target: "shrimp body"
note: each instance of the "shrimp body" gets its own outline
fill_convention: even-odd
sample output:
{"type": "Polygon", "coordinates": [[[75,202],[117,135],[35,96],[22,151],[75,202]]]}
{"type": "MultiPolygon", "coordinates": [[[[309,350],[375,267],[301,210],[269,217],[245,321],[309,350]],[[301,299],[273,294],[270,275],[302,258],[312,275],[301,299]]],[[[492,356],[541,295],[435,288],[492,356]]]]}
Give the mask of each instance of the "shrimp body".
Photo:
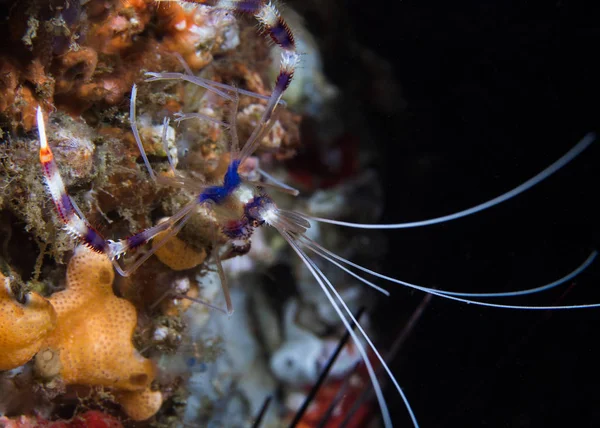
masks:
{"type": "Polygon", "coordinates": [[[240,164],[240,160],[232,160],[225,174],[223,185],[210,187],[198,195],[197,199],[199,203],[210,203],[212,209],[215,213],[222,233],[230,240],[236,254],[241,254],[249,251],[251,238],[254,230],[265,223],[265,210],[274,207],[274,202],[266,193],[262,193],[255,187],[243,182],[238,170],[240,164]]]}
{"type": "Polygon", "coordinates": [[[220,205],[238,189],[241,183],[241,179],[238,170],[240,164],[240,160],[234,159],[230,163],[225,174],[222,185],[212,186],[203,191],[197,198],[199,203],[203,203],[207,201],[210,201],[218,205],[220,205]]]}

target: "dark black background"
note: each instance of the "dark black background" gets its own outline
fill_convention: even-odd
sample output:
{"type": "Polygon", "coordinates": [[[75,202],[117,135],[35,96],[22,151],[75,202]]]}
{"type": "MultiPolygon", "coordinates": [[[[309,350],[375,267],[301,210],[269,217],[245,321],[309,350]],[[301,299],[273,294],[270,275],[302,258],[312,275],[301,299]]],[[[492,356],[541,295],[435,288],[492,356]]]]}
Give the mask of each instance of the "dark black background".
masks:
{"type": "MultiPolygon", "coordinates": [[[[372,138],[378,143],[386,197],[383,222],[420,220],[451,213],[493,198],[525,181],[561,156],[589,131],[598,131],[600,83],[600,15],[594,2],[548,1],[479,1],[457,2],[416,0],[374,2],[330,0],[290,2],[305,15],[310,29],[321,40],[328,76],[343,89],[348,100],[356,99],[372,138]],[[386,61],[393,69],[389,82],[382,80],[358,56],[368,49],[386,61]]],[[[530,312],[476,307],[434,298],[391,366],[424,427],[509,427],[600,426],[599,347],[600,310],[530,312]]],[[[600,142],[596,142],[580,158],[534,189],[496,208],[458,221],[420,229],[398,231],[389,235],[390,254],[384,262],[386,273],[427,286],[459,291],[505,291],[540,286],[564,275],[581,263],[593,248],[599,248],[597,195],[600,142]]],[[[534,305],[600,303],[600,261],[567,286],[542,294],[503,302],[534,305]]],[[[378,307],[375,317],[381,349],[389,345],[423,295],[391,286],[394,295],[378,307]]],[[[406,411],[392,388],[387,395],[396,426],[411,426],[406,411]]]]}

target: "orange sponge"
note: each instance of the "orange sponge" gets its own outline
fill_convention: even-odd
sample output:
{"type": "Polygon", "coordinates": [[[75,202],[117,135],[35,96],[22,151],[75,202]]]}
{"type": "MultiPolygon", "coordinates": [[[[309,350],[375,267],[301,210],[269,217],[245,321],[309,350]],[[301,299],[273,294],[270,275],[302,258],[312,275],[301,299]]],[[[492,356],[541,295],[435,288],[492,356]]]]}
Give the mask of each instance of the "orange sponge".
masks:
{"type": "MultiPolygon", "coordinates": [[[[177,236],[173,236],[161,247],[156,250],[155,255],[161,262],[176,271],[190,269],[202,264],[206,258],[207,254],[204,249],[196,250],[191,247],[177,236]]],[[[153,241],[153,246],[159,245],[169,231],[163,231],[156,235],[153,241]]]]}
{"type": "Polygon", "coordinates": [[[76,250],[68,265],[67,276],[67,289],[51,296],[50,300],[57,313],[57,328],[48,336],[45,345],[59,352],[62,367],[61,374],[66,384],[100,385],[126,391],[141,391],[149,387],[155,376],[155,369],[151,361],[142,357],[133,346],[132,338],[137,322],[137,312],[130,302],[115,296],[112,290],[114,275],[112,265],[105,255],[96,253],[81,245],[76,250]]]}
{"type": "Polygon", "coordinates": [[[53,308],[45,298],[35,293],[28,293],[23,304],[19,303],[12,294],[8,278],[0,273],[0,371],[13,369],[26,363],[39,351],[47,334],[56,327],[56,314],[53,308]]]}
{"type": "Polygon", "coordinates": [[[122,392],[117,395],[117,398],[124,410],[131,419],[137,421],[141,421],[146,420],[153,416],[160,408],[163,401],[163,397],[161,391],[154,391],[147,389],[141,392],[135,391],[130,391],[122,392]]]}

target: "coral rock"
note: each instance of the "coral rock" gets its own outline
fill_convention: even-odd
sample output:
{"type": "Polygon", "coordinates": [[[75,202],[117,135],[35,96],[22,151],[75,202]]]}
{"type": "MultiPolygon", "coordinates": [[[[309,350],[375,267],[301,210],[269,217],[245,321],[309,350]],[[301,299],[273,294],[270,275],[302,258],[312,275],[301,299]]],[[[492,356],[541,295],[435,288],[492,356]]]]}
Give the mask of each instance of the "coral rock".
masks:
{"type": "Polygon", "coordinates": [[[61,375],[66,384],[100,385],[120,390],[141,391],[147,388],[155,377],[155,370],[151,361],[142,357],[133,346],[132,338],[137,322],[137,314],[133,304],[114,295],[112,289],[114,275],[111,263],[105,255],[95,253],[85,247],[79,246],[69,264],[67,274],[67,289],[51,296],[50,300],[57,313],[58,318],[57,329],[47,338],[46,347],[59,351],[62,368],[61,375]]]}
{"type": "MultiPolygon", "coordinates": [[[[88,34],[89,44],[100,53],[109,55],[116,54],[130,47],[134,44],[135,36],[139,34],[143,31],[150,20],[153,9],[153,0],[128,0],[126,1],[115,2],[115,8],[109,11],[108,16],[93,25],[88,34]]],[[[103,16],[104,10],[96,4],[89,7],[97,7],[98,10],[89,10],[91,15],[103,16]]]]}
{"type": "Polygon", "coordinates": [[[187,277],[178,280],[173,288],[177,294],[185,295],[190,298],[190,299],[184,299],[178,298],[166,299],[161,302],[161,309],[163,314],[173,317],[179,316],[187,311],[188,308],[194,303],[191,299],[198,299],[199,297],[199,288],[197,284],[191,284],[189,279],[187,277]]]}
{"type": "Polygon", "coordinates": [[[0,274],[0,371],[13,369],[24,364],[32,358],[41,348],[46,335],[56,327],[56,313],[48,301],[41,296],[33,292],[26,295],[24,303],[19,303],[12,294],[9,283],[9,279],[0,274]]]}
{"type": "MultiPolygon", "coordinates": [[[[245,133],[243,135],[243,140],[246,139],[246,133],[249,137],[253,129],[257,127],[264,112],[265,108],[263,105],[257,104],[252,104],[244,109],[242,112],[238,113],[237,118],[238,124],[245,133]]],[[[261,141],[260,146],[262,149],[270,151],[275,151],[280,148],[282,141],[285,136],[285,131],[279,121],[276,121],[268,133],[261,141]]]]}
{"type": "Polygon", "coordinates": [[[71,51],[60,57],[54,73],[56,78],[55,94],[70,92],[74,85],[87,82],[91,79],[98,63],[98,55],[93,49],[85,47],[75,51],[71,51]]]}

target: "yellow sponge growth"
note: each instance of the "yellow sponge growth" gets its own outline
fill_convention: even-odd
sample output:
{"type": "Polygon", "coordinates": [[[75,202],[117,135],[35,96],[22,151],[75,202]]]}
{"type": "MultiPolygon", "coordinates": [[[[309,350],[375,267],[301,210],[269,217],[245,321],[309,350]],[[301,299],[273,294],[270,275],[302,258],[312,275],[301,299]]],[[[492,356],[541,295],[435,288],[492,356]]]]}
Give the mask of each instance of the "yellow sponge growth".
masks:
{"type": "Polygon", "coordinates": [[[61,374],[66,384],[100,385],[120,390],[139,391],[148,388],[155,376],[155,370],[151,361],[142,357],[133,346],[132,338],[137,322],[137,314],[133,304],[114,295],[112,289],[114,275],[112,265],[105,255],[98,254],[80,245],[68,265],[67,276],[67,288],[63,291],[53,294],[49,299],[56,311],[58,320],[57,327],[47,338],[45,345],[59,352],[62,367],[61,374]]]}
{"type": "MultiPolygon", "coordinates": [[[[156,250],[155,255],[163,264],[176,271],[190,269],[195,267],[203,263],[207,255],[206,251],[202,249],[199,251],[193,248],[176,236],[172,236],[166,243],[156,250]]],[[[156,235],[153,241],[153,247],[161,244],[168,231],[164,231],[156,235]]]]}
{"type": "Polygon", "coordinates": [[[135,391],[130,391],[119,393],[116,397],[124,410],[130,418],[136,421],[142,421],[148,419],[158,412],[163,402],[163,397],[161,391],[154,391],[147,389],[139,392],[135,391]]]}
{"type": "Polygon", "coordinates": [[[67,268],[67,288],[46,299],[35,293],[29,293],[22,305],[12,295],[7,278],[0,274],[0,370],[9,370],[25,364],[42,348],[46,349],[36,357],[36,367],[49,377],[59,373],[65,384],[103,386],[116,390],[126,413],[134,420],[145,420],[154,415],[162,405],[162,394],[158,391],[151,391],[150,386],[155,377],[155,369],[153,363],[139,354],[131,342],[137,322],[137,311],[129,301],[116,297],[112,290],[114,275],[112,265],[105,255],[96,253],[84,246],[76,248],[67,268]]]}
{"type": "Polygon", "coordinates": [[[56,313],[48,301],[36,293],[28,293],[23,304],[17,302],[10,289],[9,279],[0,273],[0,371],[13,369],[26,363],[39,351],[47,334],[56,327],[56,313]]]}

